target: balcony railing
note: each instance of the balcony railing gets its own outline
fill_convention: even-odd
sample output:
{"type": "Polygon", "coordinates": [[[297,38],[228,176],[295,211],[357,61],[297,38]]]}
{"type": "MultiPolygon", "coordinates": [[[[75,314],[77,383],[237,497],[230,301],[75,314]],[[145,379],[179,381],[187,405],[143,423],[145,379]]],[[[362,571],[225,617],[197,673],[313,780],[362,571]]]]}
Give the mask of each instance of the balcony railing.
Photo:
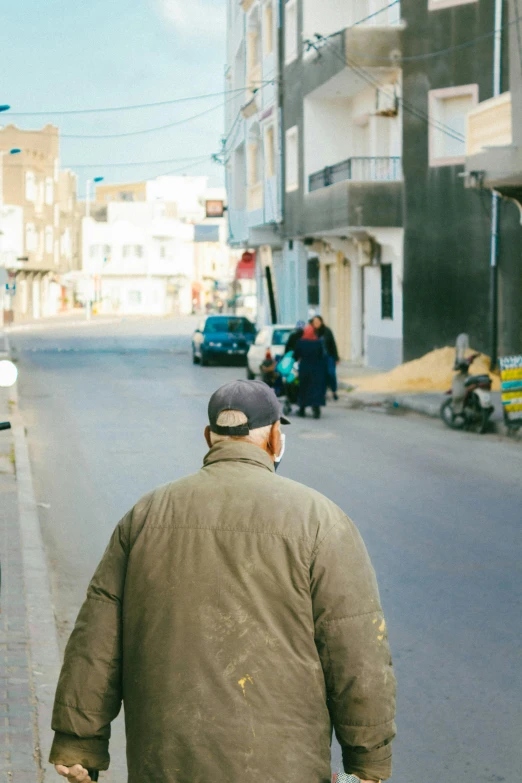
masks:
{"type": "Polygon", "coordinates": [[[310,192],[347,180],[359,182],[402,181],[402,159],[398,157],[353,157],[334,165],[327,167],[309,176],[309,188],[310,192]]]}

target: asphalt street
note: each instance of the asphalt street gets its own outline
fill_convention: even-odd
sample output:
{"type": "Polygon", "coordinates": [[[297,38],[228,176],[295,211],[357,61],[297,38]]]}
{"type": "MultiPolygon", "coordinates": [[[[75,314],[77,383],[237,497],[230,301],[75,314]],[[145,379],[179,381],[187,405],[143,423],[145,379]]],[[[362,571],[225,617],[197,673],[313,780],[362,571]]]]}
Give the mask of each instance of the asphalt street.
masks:
{"type": "MultiPolygon", "coordinates": [[[[398,718],[394,779],[403,783],[452,779],[482,782],[519,780],[522,763],[522,694],[521,613],[522,447],[493,435],[481,436],[449,431],[437,420],[347,410],[330,403],[321,420],[293,420],[281,473],[317,488],[337,502],[358,524],[377,570],[399,685],[398,718]]],[[[13,332],[9,337],[20,367],[20,404],[28,432],[42,527],[52,576],[56,614],[62,647],[70,631],[89,580],[116,523],[141,495],[158,485],[198,470],[205,452],[203,433],[208,395],[223,382],[244,375],[244,368],[192,366],[189,348],[193,320],[136,320],[42,327],[13,332]]],[[[104,780],[125,781],[124,747],[121,720],[113,736],[113,772],[104,780]]]]}

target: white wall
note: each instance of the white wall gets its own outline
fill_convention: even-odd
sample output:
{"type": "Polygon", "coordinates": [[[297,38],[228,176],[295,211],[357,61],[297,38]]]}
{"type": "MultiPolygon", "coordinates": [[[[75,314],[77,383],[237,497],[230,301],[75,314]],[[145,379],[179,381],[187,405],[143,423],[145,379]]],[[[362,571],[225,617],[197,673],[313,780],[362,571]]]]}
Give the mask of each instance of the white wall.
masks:
{"type": "Polygon", "coordinates": [[[334,99],[317,97],[307,97],[304,102],[304,140],[305,174],[306,181],[311,174],[341,162],[351,157],[393,157],[402,155],[402,124],[401,113],[397,118],[376,116],[376,89],[369,86],[352,97],[334,99]]]}
{"type": "Polygon", "coordinates": [[[24,231],[23,208],[18,206],[4,205],[0,207],[0,240],[0,266],[5,266],[15,263],[17,258],[24,256],[24,231]]]}
{"type": "Polygon", "coordinates": [[[338,101],[305,99],[304,106],[304,131],[305,183],[312,173],[345,160],[352,154],[352,130],[351,101],[347,99],[338,101]]]}
{"type": "Polygon", "coordinates": [[[398,363],[397,357],[402,354],[403,321],[403,229],[371,229],[372,233],[382,247],[382,264],[392,264],[393,300],[393,319],[381,319],[381,266],[364,266],[365,349],[366,358],[369,366],[391,367],[398,363]],[[390,360],[387,364],[386,348],[388,344],[390,360]]]}

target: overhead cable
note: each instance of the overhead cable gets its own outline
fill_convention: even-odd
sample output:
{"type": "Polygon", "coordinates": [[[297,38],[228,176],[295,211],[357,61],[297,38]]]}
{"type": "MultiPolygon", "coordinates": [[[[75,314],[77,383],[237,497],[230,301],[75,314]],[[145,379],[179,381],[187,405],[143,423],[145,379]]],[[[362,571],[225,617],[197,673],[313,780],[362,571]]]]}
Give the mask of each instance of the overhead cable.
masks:
{"type": "Polygon", "coordinates": [[[230,90],[191,96],[150,103],[111,107],[80,109],[41,111],[9,112],[9,116],[58,116],[103,113],[128,111],[153,108],[206,99],[245,91],[249,87],[236,88],[230,90]]]}

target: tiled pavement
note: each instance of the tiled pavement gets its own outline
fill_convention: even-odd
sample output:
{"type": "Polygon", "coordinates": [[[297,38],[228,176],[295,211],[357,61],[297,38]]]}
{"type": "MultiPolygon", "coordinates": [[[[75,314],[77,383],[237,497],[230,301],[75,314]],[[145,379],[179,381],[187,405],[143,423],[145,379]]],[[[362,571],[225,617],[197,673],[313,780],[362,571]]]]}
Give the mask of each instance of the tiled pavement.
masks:
{"type": "MultiPolygon", "coordinates": [[[[18,515],[17,491],[12,458],[12,439],[10,431],[0,431],[0,558],[1,562],[0,631],[0,783],[37,783],[40,779],[40,767],[37,748],[36,705],[32,683],[22,560],[21,540],[18,515]]],[[[0,388],[0,421],[6,420],[9,416],[7,391],[0,388]]]]}

